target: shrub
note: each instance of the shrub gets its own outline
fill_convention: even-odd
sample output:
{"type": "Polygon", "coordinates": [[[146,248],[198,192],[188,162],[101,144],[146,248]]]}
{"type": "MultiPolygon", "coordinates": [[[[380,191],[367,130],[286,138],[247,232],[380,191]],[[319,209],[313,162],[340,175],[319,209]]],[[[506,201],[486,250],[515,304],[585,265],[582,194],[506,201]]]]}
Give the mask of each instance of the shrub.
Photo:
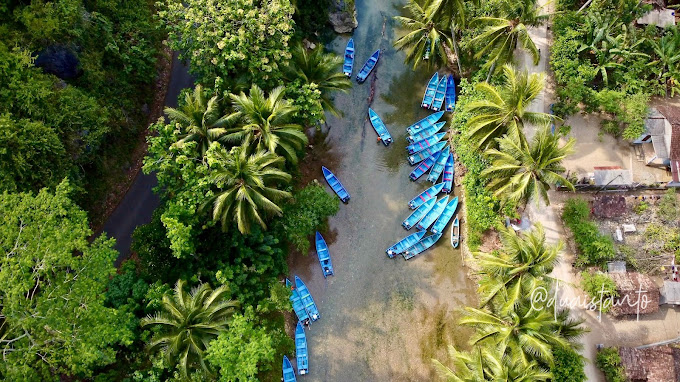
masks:
{"type": "Polygon", "coordinates": [[[605,274],[598,272],[593,274],[585,272],[582,276],[581,286],[591,299],[592,302],[595,303],[600,311],[606,313],[610,311],[612,307],[612,301],[610,298],[618,297],[618,295],[615,282],[605,274]]]}
{"type": "Polygon", "coordinates": [[[596,357],[596,364],[600,370],[602,370],[608,382],[626,382],[625,372],[621,363],[621,359],[618,353],[618,348],[607,348],[599,351],[596,357]]]}
{"type": "Polygon", "coordinates": [[[588,265],[601,265],[605,262],[614,258],[615,254],[613,241],[611,237],[602,234],[595,223],[590,220],[590,210],[587,202],[580,199],[569,199],[565,205],[562,216],[563,220],[572,232],[578,251],[577,265],[581,266],[588,265]]]}
{"type": "Polygon", "coordinates": [[[657,214],[662,220],[666,222],[670,222],[677,221],[680,217],[680,204],[677,197],[675,189],[669,188],[664,195],[659,203],[658,207],[657,214]]]}
{"type": "Polygon", "coordinates": [[[640,200],[633,208],[634,212],[639,215],[645,212],[649,207],[650,206],[648,202],[643,200],[640,200]]]}
{"type": "Polygon", "coordinates": [[[555,363],[551,370],[553,382],[583,382],[587,380],[584,370],[585,365],[585,361],[583,357],[571,348],[567,349],[556,347],[553,350],[553,354],[555,363]]]}

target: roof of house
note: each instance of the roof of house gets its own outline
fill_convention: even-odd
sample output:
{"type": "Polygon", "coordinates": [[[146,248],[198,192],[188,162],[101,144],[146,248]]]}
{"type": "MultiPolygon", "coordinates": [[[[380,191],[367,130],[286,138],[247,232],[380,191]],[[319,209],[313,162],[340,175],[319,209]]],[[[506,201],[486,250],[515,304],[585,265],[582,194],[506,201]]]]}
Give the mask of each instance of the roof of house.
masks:
{"type": "Polygon", "coordinates": [[[666,345],[641,349],[622,347],[618,350],[625,373],[629,380],[634,381],[659,382],[678,381],[680,376],[680,349],[666,345]]]}
{"type": "Polygon", "coordinates": [[[594,180],[596,185],[601,186],[622,186],[631,185],[633,182],[632,173],[630,170],[622,169],[594,169],[594,180]]]}
{"type": "Polygon", "coordinates": [[[665,304],[680,305],[680,282],[670,281],[666,280],[660,290],[660,304],[665,304]]]}
{"type": "Polygon", "coordinates": [[[614,316],[652,313],[658,311],[660,295],[659,288],[652,279],[645,275],[637,272],[627,272],[625,273],[611,273],[607,275],[616,283],[618,296],[615,305],[611,311],[614,316]]]}
{"type": "Polygon", "coordinates": [[[626,262],[624,261],[611,261],[607,263],[608,270],[606,271],[609,273],[625,273],[627,269],[626,266],[626,262]]]}
{"type": "Polygon", "coordinates": [[[675,11],[671,9],[662,8],[658,9],[655,5],[655,9],[652,10],[636,20],[638,24],[644,25],[648,25],[653,24],[659,27],[664,28],[670,26],[675,25],[675,11]]]}

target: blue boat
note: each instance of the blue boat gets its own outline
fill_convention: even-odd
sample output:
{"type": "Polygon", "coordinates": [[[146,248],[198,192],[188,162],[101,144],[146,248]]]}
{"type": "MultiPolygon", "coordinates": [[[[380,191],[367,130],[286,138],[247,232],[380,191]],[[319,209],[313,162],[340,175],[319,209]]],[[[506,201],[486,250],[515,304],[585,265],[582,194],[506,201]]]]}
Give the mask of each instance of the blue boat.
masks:
{"type": "Polygon", "coordinates": [[[356,79],[359,83],[363,83],[365,81],[376,65],[379,59],[380,53],[380,49],[377,49],[372,55],[366,62],[358,74],[356,79]]]}
{"type": "Polygon", "coordinates": [[[456,97],[456,86],[455,81],[453,75],[448,75],[447,80],[446,96],[445,103],[445,110],[449,112],[453,111],[455,107],[456,97]]]}
{"type": "Polygon", "coordinates": [[[414,211],[402,222],[402,226],[408,230],[418,223],[422,217],[426,215],[434,205],[436,202],[436,198],[431,198],[425,202],[419,207],[414,211]]]}
{"type": "Polygon", "coordinates": [[[447,143],[445,142],[440,142],[408,157],[408,160],[411,165],[415,165],[415,164],[420,162],[437,152],[441,151],[445,147],[447,143]]]}
{"type": "Polygon", "coordinates": [[[321,265],[322,271],[325,278],[329,275],[334,275],[334,273],[329,251],[328,247],[324,239],[321,234],[317,230],[316,235],[316,249],[318,258],[321,265]]]}
{"type": "Polygon", "coordinates": [[[453,223],[451,231],[451,243],[453,247],[454,248],[458,248],[460,241],[460,231],[459,220],[457,216],[456,217],[453,223]]]}
{"type": "Polygon", "coordinates": [[[329,170],[324,166],[322,166],[322,171],[325,178],[330,186],[333,190],[338,196],[343,203],[347,203],[350,199],[350,195],[342,184],[336,176],[329,170]]]}
{"type": "Polygon", "coordinates": [[[414,209],[418,207],[428,200],[432,198],[437,196],[441,191],[444,185],[442,182],[431,187],[424,191],[420,194],[412,199],[408,204],[410,209],[414,209]]]}
{"type": "Polygon", "coordinates": [[[434,99],[439,80],[439,76],[436,71],[428,83],[421,103],[421,107],[426,108],[430,108],[434,99]]]}
{"type": "Polygon", "coordinates": [[[291,294],[290,299],[293,308],[298,318],[298,322],[305,323],[309,321],[309,316],[302,302],[298,291],[293,285],[291,281],[287,277],[285,281],[287,287],[292,291],[291,294]]]}
{"type": "Polygon", "coordinates": [[[431,232],[435,234],[438,233],[443,233],[446,226],[454,215],[456,210],[458,206],[458,197],[456,196],[449,202],[442,213],[432,227],[431,232]]]}
{"type": "Polygon", "coordinates": [[[313,321],[320,319],[320,314],[314,301],[308,289],[302,280],[297,276],[295,276],[296,287],[299,292],[301,300],[311,319],[313,321]]]}
{"type": "Polygon", "coordinates": [[[420,177],[436,162],[436,158],[439,156],[440,152],[436,152],[426,159],[420,163],[418,165],[409,175],[409,178],[413,181],[417,180],[420,177]]]}
{"type": "Polygon", "coordinates": [[[446,196],[441,199],[437,201],[433,208],[426,214],[416,226],[420,230],[427,230],[439,217],[442,213],[446,207],[450,196],[446,196]]]}
{"type": "Polygon", "coordinates": [[[308,353],[306,337],[305,332],[302,325],[298,322],[295,333],[296,356],[297,360],[297,371],[299,375],[303,375],[308,374],[309,370],[308,361],[308,353]]]}
{"type": "Polygon", "coordinates": [[[414,135],[409,135],[406,140],[410,143],[413,143],[434,135],[442,129],[446,123],[446,121],[443,121],[430,126],[422,130],[418,133],[414,135]]]}
{"type": "Polygon", "coordinates": [[[443,116],[444,112],[442,111],[440,112],[434,113],[424,118],[413,124],[406,129],[409,135],[414,135],[418,133],[423,129],[431,126],[435,124],[443,116]]]}
{"type": "Polygon", "coordinates": [[[455,169],[454,168],[454,162],[453,155],[454,154],[450,153],[444,168],[443,176],[443,180],[444,184],[443,192],[448,193],[452,192],[454,173],[455,169]]]}
{"type": "Polygon", "coordinates": [[[419,152],[439,142],[439,141],[447,134],[443,132],[426,138],[410,145],[406,148],[409,154],[413,154],[414,153],[419,152]]]}
{"type": "Polygon", "coordinates": [[[402,255],[404,259],[408,260],[414,257],[423,252],[431,247],[441,238],[442,234],[441,233],[437,234],[434,234],[424,238],[406,251],[402,255]]]}
{"type": "Polygon", "coordinates": [[[412,246],[416,244],[427,232],[423,230],[412,234],[406,237],[387,249],[386,252],[389,257],[392,258],[402,253],[412,246]]]}
{"type": "Polygon", "coordinates": [[[350,38],[347,44],[345,51],[343,68],[343,72],[345,76],[351,78],[353,69],[355,54],[353,38],[350,38]]]}
{"type": "Polygon", "coordinates": [[[434,99],[432,103],[431,108],[433,111],[437,111],[441,110],[445,97],[446,93],[447,83],[446,76],[442,76],[437,87],[434,99]]]}
{"type": "Polygon", "coordinates": [[[284,355],[283,358],[283,364],[282,368],[283,374],[283,381],[286,382],[296,382],[296,379],[295,372],[291,363],[286,355],[284,355]]]}
{"type": "Polygon", "coordinates": [[[376,112],[370,108],[368,109],[369,117],[370,121],[375,130],[379,137],[379,139],[386,147],[392,142],[392,138],[387,128],[376,112]]]}
{"type": "Polygon", "coordinates": [[[440,154],[434,164],[431,168],[430,173],[427,178],[427,180],[433,183],[436,183],[444,169],[447,160],[449,155],[449,147],[447,146],[440,154]]]}

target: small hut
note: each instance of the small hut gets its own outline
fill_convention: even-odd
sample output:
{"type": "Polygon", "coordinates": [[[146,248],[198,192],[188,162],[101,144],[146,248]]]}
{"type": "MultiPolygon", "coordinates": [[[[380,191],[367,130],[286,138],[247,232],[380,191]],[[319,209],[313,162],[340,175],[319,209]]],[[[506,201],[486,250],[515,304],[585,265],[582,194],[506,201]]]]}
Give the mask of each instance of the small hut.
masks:
{"type": "Polygon", "coordinates": [[[661,382],[680,381],[680,349],[665,345],[641,349],[623,347],[619,348],[619,353],[626,376],[630,382],[661,382]]]}
{"type": "Polygon", "coordinates": [[[616,316],[631,315],[653,313],[659,310],[660,289],[652,279],[647,276],[637,272],[628,272],[624,273],[608,273],[609,277],[615,282],[617,289],[618,296],[611,311],[612,314],[616,316]]]}

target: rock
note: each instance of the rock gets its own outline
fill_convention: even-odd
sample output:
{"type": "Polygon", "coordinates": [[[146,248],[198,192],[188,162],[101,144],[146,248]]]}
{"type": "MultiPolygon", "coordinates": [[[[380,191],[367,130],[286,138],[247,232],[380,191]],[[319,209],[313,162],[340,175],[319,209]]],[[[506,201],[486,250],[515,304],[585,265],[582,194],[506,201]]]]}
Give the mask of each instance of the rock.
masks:
{"type": "Polygon", "coordinates": [[[329,21],[336,33],[349,33],[359,26],[356,17],[356,8],[353,0],[333,0],[333,5],[334,9],[329,13],[329,21]]]}
{"type": "Polygon", "coordinates": [[[312,50],[316,48],[316,44],[312,42],[311,42],[305,38],[302,42],[304,47],[309,50],[312,50]]]}
{"type": "Polygon", "coordinates": [[[78,68],[79,64],[79,60],[72,50],[64,46],[56,45],[52,45],[39,53],[35,61],[35,66],[42,68],[43,72],[57,76],[58,78],[66,80],[76,78],[81,74],[78,68]]]}

